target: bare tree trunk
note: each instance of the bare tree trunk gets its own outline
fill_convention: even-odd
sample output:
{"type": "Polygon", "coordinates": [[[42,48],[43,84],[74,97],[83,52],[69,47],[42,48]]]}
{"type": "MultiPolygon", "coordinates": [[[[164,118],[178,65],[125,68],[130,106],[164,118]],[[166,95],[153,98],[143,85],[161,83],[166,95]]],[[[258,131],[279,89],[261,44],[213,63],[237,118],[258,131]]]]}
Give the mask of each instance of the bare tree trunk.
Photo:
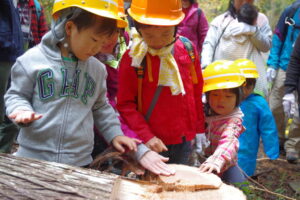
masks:
{"type": "Polygon", "coordinates": [[[110,199],[111,194],[115,181],[119,177],[116,175],[110,174],[88,169],[84,169],[56,163],[53,163],[25,158],[21,158],[6,154],[0,154],[0,199],[78,199],[102,199],[100,200],[110,199]]]}

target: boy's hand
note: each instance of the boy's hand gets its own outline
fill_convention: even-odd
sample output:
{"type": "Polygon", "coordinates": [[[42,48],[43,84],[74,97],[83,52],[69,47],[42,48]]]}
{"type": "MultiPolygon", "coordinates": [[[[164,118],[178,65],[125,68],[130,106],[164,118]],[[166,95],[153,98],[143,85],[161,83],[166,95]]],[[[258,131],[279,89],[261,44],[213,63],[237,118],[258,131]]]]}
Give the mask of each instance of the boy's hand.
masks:
{"type": "Polygon", "coordinates": [[[158,175],[162,175],[169,176],[175,174],[175,170],[169,167],[165,162],[166,162],[170,159],[165,157],[164,157],[153,151],[149,151],[145,153],[139,161],[142,166],[147,169],[153,173],[158,175]]]}
{"type": "Polygon", "coordinates": [[[27,110],[17,110],[13,112],[8,116],[11,120],[13,120],[17,123],[21,123],[26,124],[32,122],[41,118],[43,116],[40,114],[36,114],[35,112],[27,110]]]}
{"type": "Polygon", "coordinates": [[[168,151],[167,147],[165,145],[159,138],[155,137],[154,137],[148,141],[145,145],[152,150],[159,153],[163,151],[168,151]]]}
{"type": "Polygon", "coordinates": [[[125,150],[124,146],[128,148],[131,152],[132,150],[136,152],[137,150],[137,144],[141,143],[141,141],[137,139],[126,137],[128,136],[116,136],[112,141],[112,143],[113,147],[117,149],[119,152],[124,153],[125,151],[125,150]]]}
{"type": "Polygon", "coordinates": [[[200,171],[203,172],[211,173],[215,171],[216,172],[219,174],[220,172],[220,166],[219,168],[216,164],[212,163],[204,163],[200,165],[200,171]]]}

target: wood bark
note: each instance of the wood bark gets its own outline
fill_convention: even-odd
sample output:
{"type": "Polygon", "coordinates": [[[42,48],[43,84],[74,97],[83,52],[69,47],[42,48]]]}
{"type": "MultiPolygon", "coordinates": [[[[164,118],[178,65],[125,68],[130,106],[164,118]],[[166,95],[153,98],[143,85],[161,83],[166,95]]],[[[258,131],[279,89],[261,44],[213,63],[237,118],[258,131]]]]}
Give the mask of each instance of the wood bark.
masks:
{"type": "Polygon", "coordinates": [[[85,169],[62,164],[17,157],[7,154],[0,154],[0,199],[70,199],[102,199],[100,200],[110,199],[114,184],[118,176],[89,169],[85,169]]]}

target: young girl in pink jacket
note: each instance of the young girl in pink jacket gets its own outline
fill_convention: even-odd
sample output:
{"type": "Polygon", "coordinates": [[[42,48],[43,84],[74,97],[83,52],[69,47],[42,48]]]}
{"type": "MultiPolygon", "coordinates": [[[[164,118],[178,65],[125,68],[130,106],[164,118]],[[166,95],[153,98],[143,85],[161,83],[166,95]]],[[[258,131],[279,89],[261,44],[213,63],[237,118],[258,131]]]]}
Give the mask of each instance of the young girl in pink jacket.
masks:
{"type": "Polygon", "coordinates": [[[208,105],[208,113],[206,119],[207,126],[206,131],[207,144],[204,153],[208,158],[200,167],[200,171],[209,173],[216,172],[226,182],[233,183],[242,182],[246,179],[237,165],[237,153],[239,145],[238,138],[244,130],[242,123],[243,114],[240,109],[239,106],[242,96],[242,91],[241,87],[245,81],[245,77],[240,72],[239,68],[233,65],[231,61],[217,61],[207,66],[204,72],[204,86],[203,90],[206,94],[208,105]]]}

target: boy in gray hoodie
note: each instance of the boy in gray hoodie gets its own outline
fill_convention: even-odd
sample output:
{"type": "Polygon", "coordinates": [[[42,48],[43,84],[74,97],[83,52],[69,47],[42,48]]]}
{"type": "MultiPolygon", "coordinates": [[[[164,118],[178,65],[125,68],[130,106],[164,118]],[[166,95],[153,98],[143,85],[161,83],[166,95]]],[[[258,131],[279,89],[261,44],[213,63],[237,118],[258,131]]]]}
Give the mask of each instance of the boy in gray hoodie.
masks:
{"type": "Polygon", "coordinates": [[[108,5],[104,0],[97,3],[93,1],[66,1],[62,3],[58,0],[54,2],[53,13],[55,20],[52,25],[52,32],[48,32],[43,38],[41,43],[18,58],[11,71],[12,84],[10,88],[5,95],[5,101],[8,117],[21,126],[18,141],[20,145],[16,154],[18,156],[27,157],[79,166],[85,166],[92,162],[91,154],[94,140],[93,124],[99,129],[107,143],[112,144],[119,152],[124,152],[125,148],[136,151],[139,140],[126,137],[121,131],[119,122],[114,111],[107,101],[106,96],[106,71],[104,65],[92,56],[99,52],[108,37],[117,30],[117,26],[125,28],[126,24],[117,14],[117,1],[108,5]]]}

